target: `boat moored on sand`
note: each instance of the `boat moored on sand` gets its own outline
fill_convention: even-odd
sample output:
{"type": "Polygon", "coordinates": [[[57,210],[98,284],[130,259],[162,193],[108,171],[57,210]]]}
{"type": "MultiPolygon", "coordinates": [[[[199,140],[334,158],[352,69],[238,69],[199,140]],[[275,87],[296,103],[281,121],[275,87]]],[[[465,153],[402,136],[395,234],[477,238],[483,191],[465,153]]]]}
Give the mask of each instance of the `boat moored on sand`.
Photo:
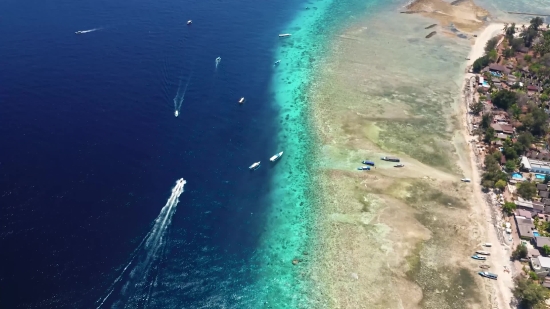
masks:
{"type": "Polygon", "coordinates": [[[487,278],[496,280],[498,277],[498,275],[488,272],[482,271],[483,272],[478,272],[478,274],[482,276],[487,278]]]}
{"type": "Polygon", "coordinates": [[[373,161],[363,160],[362,163],[366,165],[375,166],[375,163],[373,161]]]}
{"type": "Polygon", "coordinates": [[[370,167],[369,166],[361,166],[363,167],[358,167],[357,170],[368,170],[366,171],[370,170],[370,167]]]}
{"type": "Polygon", "coordinates": [[[486,260],[486,257],[485,256],[481,256],[476,254],[470,257],[476,260],[486,260]]]}
{"type": "Polygon", "coordinates": [[[249,167],[250,170],[255,170],[259,168],[260,166],[261,161],[259,161],[254,163],[250,166],[249,167]]]}
{"type": "Polygon", "coordinates": [[[476,251],[477,254],[484,255],[488,255],[486,256],[490,255],[490,253],[486,251],[476,251]]]}
{"type": "Polygon", "coordinates": [[[404,167],[404,164],[397,164],[393,166],[397,168],[404,167]]]}
{"type": "Polygon", "coordinates": [[[386,156],[385,157],[381,157],[381,160],[393,162],[400,162],[400,159],[396,157],[386,156]]]}
{"type": "Polygon", "coordinates": [[[283,154],[283,152],[279,152],[279,153],[272,156],[269,160],[272,162],[274,162],[278,160],[283,154]]]}

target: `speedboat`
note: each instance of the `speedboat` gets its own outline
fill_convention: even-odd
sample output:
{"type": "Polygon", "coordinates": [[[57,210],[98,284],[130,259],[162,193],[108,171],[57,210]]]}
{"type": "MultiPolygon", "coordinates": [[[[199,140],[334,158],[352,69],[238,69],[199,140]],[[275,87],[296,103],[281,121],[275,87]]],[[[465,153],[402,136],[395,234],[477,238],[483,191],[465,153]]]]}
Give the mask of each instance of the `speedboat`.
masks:
{"type": "Polygon", "coordinates": [[[370,170],[370,167],[369,166],[361,166],[363,167],[358,167],[357,170],[368,170],[366,171],[370,170]]]}
{"type": "Polygon", "coordinates": [[[283,154],[283,152],[279,152],[279,153],[272,156],[269,160],[272,162],[274,162],[278,160],[283,154]]]}
{"type": "Polygon", "coordinates": [[[476,251],[477,254],[484,255],[488,255],[486,256],[490,255],[490,253],[486,251],[476,251]]]}
{"type": "Polygon", "coordinates": [[[478,272],[478,274],[482,276],[487,278],[496,280],[498,276],[498,275],[488,272],[487,272],[481,271],[483,272],[478,272]]]}
{"type": "Polygon", "coordinates": [[[81,34],[84,32],[82,31],[76,31],[75,34],[81,34]]]}
{"type": "Polygon", "coordinates": [[[279,37],[287,37],[291,36],[291,34],[279,34],[279,37]]]}
{"type": "Polygon", "coordinates": [[[245,98],[243,96],[238,102],[239,104],[243,104],[245,102],[245,98]]]}
{"type": "Polygon", "coordinates": [[[255,170],[259,168],[260,166],[261,161],[259,161],[254,163],[250,166],[249,167],[250,170],[255,170]]]}
{"type": "Polygon", "coordinates": [[[192,24],[192,20],[188,20],[187,23],[187,25],[191,25],[192,24]]]}
{"type": "Polygon", "coordinates": [[[400,167],[404,167],[404,164],[397,164],[393,166],[399,168],[400,167]]]}
{"type": "Polygon", "coordinates": [[[471,256],[471,258],[478,260],[486,260],[486,257],[484,256],[480,256],[476,254],[476,255],[471,256]]]}
{"type": "Polygon", "coordinates": [[[179,113],[179,112],[177,109],[174,113],[175,117],[178,117],[179,113]]]}
{"type": "Polygon", "coordinates": [[[279,65],[281,61],[282,60],[278,60],[273,64],[275,65],[279,65]]]}

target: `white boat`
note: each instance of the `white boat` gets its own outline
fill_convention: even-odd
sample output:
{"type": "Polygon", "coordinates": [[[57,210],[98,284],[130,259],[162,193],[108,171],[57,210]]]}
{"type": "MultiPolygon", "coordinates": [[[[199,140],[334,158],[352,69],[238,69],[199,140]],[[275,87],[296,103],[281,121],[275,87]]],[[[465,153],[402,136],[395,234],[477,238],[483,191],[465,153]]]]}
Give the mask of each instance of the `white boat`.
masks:
{"type": "Polygon", "coordinates": [[[400,167],[404,167],[404,164],[397,164],[393,166],[399,168],[400,167]]]}
{"type": "Polygon", "coordinates": [[[272,162],[274,162],[278,160],[283,154],[283,152],[281,152],[277,154],[272,156],[269,160],[272,162]]]}
{"type": "Polygon", "coordinates": [[[84,32],[82,31],[76,31],[75,34],[81,34],[84,32]]]}
{"type": "Polygon", "coordinates": [[[238,102],[239,104],[243,104],[245,102],[245,98],[243,96],[238,102]]]}
{"type": "Polygon", "coordinates": [[[476,251],[477,254],[486,255],[490,255],[490,253],[486,251],[476,251]]]}
{"type": "Polygon", "coordinates": [[[178,117],[179,115],[179,111],[176,110],[174,113],[175,117],[178,117]]]}
{"type": "Polygon", "coordinates": [[[282,60],[278,60],[273,64],[275,65],[279,65],[281,61],[282,60]]]}
{"type": "Polygon", "coordinates": [[[260,165],[261,161],[259,161],[254,163],[248,168],[251,170],[255,170],[260,167],[260,165]]]}
{"type": "Polygon", "coordinates": [[[191,25],[192,24],[192,20],[188,20],[187,23],[187,25],[191,25]]]}
{"type": "Polygon", "coordinates": [[[471,179],[467,178],[464,178],[460,180],[463,182],[471,182],[471,179]]]}
{"type": "Polygon", "coordinates": [[[488,247],[492,247],[492,244],[490,243],[484,243],[483,246],[488,247]]]}
{"type": "Polygon", "coordinates": [[[279,37],[287,37],[291,36],[291,34],[279,34],[279,37]]]}

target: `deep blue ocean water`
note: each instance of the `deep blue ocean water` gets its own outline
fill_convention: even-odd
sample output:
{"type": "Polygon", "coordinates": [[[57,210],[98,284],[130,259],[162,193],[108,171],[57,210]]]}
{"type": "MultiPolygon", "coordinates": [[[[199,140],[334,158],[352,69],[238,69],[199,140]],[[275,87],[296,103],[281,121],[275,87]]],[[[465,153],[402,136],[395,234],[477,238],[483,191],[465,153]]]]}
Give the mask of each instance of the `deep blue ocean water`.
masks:
{"type": "Polygon", "coordinates": [[[279,150],[274,137],[278,129],[269,84],[275,69],[273,53],[280,42],[277,35],[304,4],[297,1],[142,1],[76,1],[36,2],[7,0],[0,3],[0,171],[0,308],[94,308],[127,263],[169,197],[176,180],[183,177],[187,182],[169,230],[169,243],[158,266],[160,281],[154,285],[148,305],[155,308],[219,308],[242,302],[247,287],[254,279],[250,258],[262,233],[272,168],[266,164],[252,174],[246,168],[253,162],[266,159],[279,150]],[[178,119],[174,116],[174,99],[187,84],[178,119]],[[92,32],[75,36],[75,30],[97,29],[92,32]],[[242,107],[236,103],[242,95],[248,100],[242,107]],[[185,26],[187,19],[193,19],[193,25],[185,26]],[[223,58],[215,70],[215,59],[223,58]]]}

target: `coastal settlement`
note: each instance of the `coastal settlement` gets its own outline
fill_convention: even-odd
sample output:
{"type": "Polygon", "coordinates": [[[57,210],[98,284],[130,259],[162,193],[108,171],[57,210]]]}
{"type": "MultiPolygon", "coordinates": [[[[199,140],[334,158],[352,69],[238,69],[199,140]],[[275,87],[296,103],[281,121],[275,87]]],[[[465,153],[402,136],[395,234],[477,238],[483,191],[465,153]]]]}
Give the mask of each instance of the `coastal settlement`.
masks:
{"type": "Polygon", "coordinates": [[[527,25],[503,24],[502,33],[486,42],[485,55],[475,60],[469,69],[463,93],[468,112],[466,119],[476,162],[481,173],[480,177],[486,200],[491,207],[492,221],[502,246],[509,250],[513,263],[512,270],[504,266],[504,272],[511,273],[515,281],[514,296],[524,305],[529,308],[545,308],[545,303],[550,296],[550,188],[550,149],[549,110],[550,98],[550,25],[543,25],[543,18],[535,17],[527,25]]]}

